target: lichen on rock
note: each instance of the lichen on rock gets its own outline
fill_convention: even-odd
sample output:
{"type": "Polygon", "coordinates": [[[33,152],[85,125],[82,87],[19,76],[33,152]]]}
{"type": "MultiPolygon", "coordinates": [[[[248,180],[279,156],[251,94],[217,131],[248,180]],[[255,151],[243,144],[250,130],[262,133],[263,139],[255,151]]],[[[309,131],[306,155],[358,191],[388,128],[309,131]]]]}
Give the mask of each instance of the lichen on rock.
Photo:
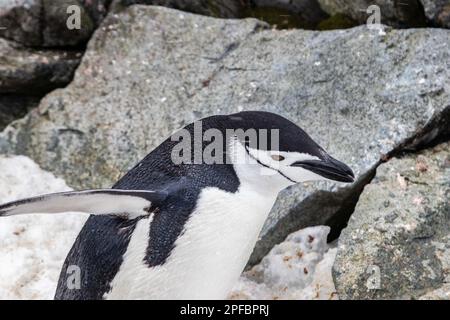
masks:
{"type": "Polygon", "coordinates": [[[409,154],[399,158],[392,159],[379,167],[375,178],[364,190],[346,229],[342,233],[339,239],[338,253],[333,269],[333,275],[339,296],[344,299],[389,299],[444,298],[448,297],[448,283],[450,279],[450,143],[447,142],[416,154],[409,154]]]}

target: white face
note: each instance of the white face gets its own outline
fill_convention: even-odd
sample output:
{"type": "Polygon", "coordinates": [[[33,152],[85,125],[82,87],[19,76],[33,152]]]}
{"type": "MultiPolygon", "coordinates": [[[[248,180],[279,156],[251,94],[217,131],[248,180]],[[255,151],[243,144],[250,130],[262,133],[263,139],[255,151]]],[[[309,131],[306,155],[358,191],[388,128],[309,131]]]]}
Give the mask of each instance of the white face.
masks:
{"type": "Polygon", "coordinates": [[[291,165],[296,162],[308,160],[321,160],[317,157],[309,154],[296,152],[269,151],[253,149],[248,148],[247,150],[251,157],[258,160],[260,165],[265,168],[264,172],[265,174],[274,175],[278,174],[284,176],[286,180],[291,180],[292,184],[308,181],[319,180],[326,180],[326,178],[300,167],[295,167],[291,165]]]}
{"type": "Polygon", "coordinates": [[[327,179],[306,169],[296,166],[292,166],[294,162],[309,160],[320,160],[319,158],[308,154],[296,152],[270,151],[254,149],[246,147],[236,140],[231,145],[232,156],[234,157],[232,160],[237,173],[241,181],[244,180],[258,187],[272,189],[278,192],[291,185],[302,182],[316,180],[327,180],[327,179]]]}

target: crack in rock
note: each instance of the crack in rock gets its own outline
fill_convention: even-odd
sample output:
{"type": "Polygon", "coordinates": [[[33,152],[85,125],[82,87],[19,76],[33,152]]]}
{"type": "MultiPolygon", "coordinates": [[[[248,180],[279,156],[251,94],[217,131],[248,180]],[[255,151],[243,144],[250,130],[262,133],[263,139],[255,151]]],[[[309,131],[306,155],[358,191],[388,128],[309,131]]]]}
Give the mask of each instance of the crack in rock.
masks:
{"type": "MultiPolygon", "coordinates": [[[[377,168],[382,164],[394,157],[400,157],[405,153],[415,153],[432,147],[444,141],[450,141],[450,107],[446,107],[438,117],[434,117],[418,133],[402,142],[385,156],[381,157],[380,161],[359,178],[351,187],[346,188],[342,188],[335,192],[325,191],[318,191],[305,199],[292,209],[261,237],[256,246],[248,263],[247,268],[259,263],[262,258],[276,245],[282,242],[291,233],[309,226],[323,224],[330,227],[331,231],[328,237],[328,241],[332,241],[338,238],[342,230],[347,227],[348,220],[351,218],[359,199],[366,185],[370,184],[376,175],[377,168]],[[324,222],[319,219],[316,222],[309,219],[302,219],[304,214],[309,213],[307,217],[314,216],[320,217],[323,212],[331,209],[332,213],[327,215],[331,217],[324,222]]],[[[408,181],[414,183],[413,179],[408,181]]]]}

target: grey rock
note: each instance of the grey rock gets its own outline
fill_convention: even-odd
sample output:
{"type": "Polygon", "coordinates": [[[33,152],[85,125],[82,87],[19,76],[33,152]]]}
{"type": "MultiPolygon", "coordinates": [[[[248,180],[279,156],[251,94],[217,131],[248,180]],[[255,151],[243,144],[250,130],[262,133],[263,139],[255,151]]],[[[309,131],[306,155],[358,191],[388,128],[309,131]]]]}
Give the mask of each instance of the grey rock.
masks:
{"type": "Polygon", "coordinates": [[[395,158],[378,167],[375,179],[365,187],[347,227],[342,233],[339,239],[338,252],[333,268],[333,275],[338,295],[342,299],[416,299],[445,298],[449,296],[448,285],[450,278],[450,143],[446,142],[428,150],[401,158],[395,158]],[[386,198],[391,202],[389,208],[383,205],[386,198]]]}
{"type": "Polygon", "coordinates": [[[83,7],[87,12],[96,26],[98,26],[102,21],[108,12],[109,9],[111,4],[112,4],[113,0],[79,0],[83,7]]]}
{"type": "Polygon", "coordinates": [[[40,0],[4,0],[0,2],[0,36],[9,39],[17,41],[23,44],[34,45],[39,45],[41,42],[40,26],[41,2],[40,0]]]}
{"type": "Polygon", "coordinates": [[[436,26],[446,28],[450,28],[450,0],[420,0],[424,8],[425,14],[428,19],[436,26]]]}
{"type": "Polygon", "coordinates": [[[313,19],[319,20],[325,18],[324,13],[321,9],[318,0],[254,0],[253,2],[256,7],[282,8],[296,13],[305,15],[314,16],[313,19]]]}
{"type": "Polygon", "coordinates": [[[380,155],[392,152],[400,146],[414,148],[439,137],[449,130],[450,96],[450,32],[441,29],[387,30],[383,33],[362,27],[340,31],[322,32],[295,30],[269,30],[265,24],[253,19],[237,20],[216,19],[159,7],[132,6],[117,14],[110,14],[94,35],[73,80],[67,88],[54,91],[45,97],[38,108],[8,127],[0,136],[0,151],[28,155],[45,169],[65,178],[73,188],[109,187],[138,161],[178,128],[199,118],[214,114],[227,114],[244,110],[265,110],[282,114],[300,125],[331,154],[350,165],[360,180],[347,190],[334,183],[308,183],[286,190],[279,198],[262,234],[274,229],[268,241],[258,243],[252,263],[257,261],[289,234],[304,227],[318,224],[341,225],[344,221],[335,217],[350,214],[347,209],[355,200],[355,190],[360,190],[379,162],[380,155]],[[283,217],[287,217],[284,224],[274,225],[283,217]]]}
{"type": "Polygon", "coordinates": [[[157,5],[213,17],[224,18],[240,18],[251,17],[259,19],[279,28],[301,28],[314,29],[321,20],[325,19],[327,15],[320,7],[317,0],[217,0],[213,1],[209,0],[116,0],[113,6],[115,9],[134,4],[157,5]]]}
{"type": "Polygon", "coordinates": [[[75,46],[85,43],[89,39],[95,28],[95,25],[85,8],[78,0],[41,0],[43,8],[43,15],[41,23],[41,33],[42,41],[41,46],[47,46],[51,47],[60,46],[75,46]],[[81,20],[80,29],[69,29],[67,25],[67,21],[70,15],[67,12],[67,7],[75,5],[79,8],[81,20]]]}
{"type": "Polygon", "coordinates": [[[74,72],[80,61],[82,53],[74,51],[69,52],[57,50],[38,50],[27,48],[12,42],[0,38],[0,94],[9,93],[31,95],[41,95],[53,89],[67,85],[71,81],[74,72]]]}
{"type": "Polygon", "coordinates": [[[321,8],[317,0],[253,0],[240,17],[253,17],[267,22],[280,29],[286,28],[316,29],[318,24],[329,16],[321,9],[321,8]]]}
{"type": "Polygon", "coordinates": [[[371,13],[367,13],[367,9],[372,5],[376,5],[380,8],[381,18],[381,23],[387,25],[398,27],[418,27],[426,25],[425,15],[421,6],[418,0],[403,0],[401,1],[393,0],[328,0],[318,0],[323,10],[331,15],[339,14],[344,14],[348,16],[362,24],[366,23],[371,13]]]}
{"type": "Polygon", "coordinates": [[[106,14],[110,0],[97,0],[93,1],[83,0],[1,0],[0,5],[0,36],[20,43],[29,46],[41,46],[45,47],[66,46],[74,46],[81,45],[87,42],[95,28],[100,22],[106,14]],[[67,12],[68,7],[75,4],[80,10],[80,29],[69,29],[67,26],[67,21],[72,12],[67,12]]]}
{"type": "Polygon", "coordinates": [[[134,4],[149,5],[162,6],[198,14],[215,17],[226,18],[237,18],[241,17],[242,11],[247,5],[247,1],[235,0],[213,0],[215,1],[207,0],[115,0],[115,6],[129,6],[134,4]]]}

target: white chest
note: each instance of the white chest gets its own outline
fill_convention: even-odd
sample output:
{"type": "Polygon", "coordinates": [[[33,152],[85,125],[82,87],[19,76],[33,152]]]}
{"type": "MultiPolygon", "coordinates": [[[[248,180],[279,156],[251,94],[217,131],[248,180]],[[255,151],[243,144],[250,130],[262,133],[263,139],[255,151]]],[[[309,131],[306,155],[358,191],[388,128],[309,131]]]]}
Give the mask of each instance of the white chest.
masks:
{"type": "Polygon", "coordinates": [[[252,251],[264,222],[275,200],[275,196],[253,192],[242,186],[238,192],[233,194],[214,188],[207,188],[202,191],[196,208],[185,225],[184,231],[175,243],[175,247],[171,253],[165,264],[151,268],[144,264],[145,251],[148,243],[149,227],[152,217],[139,221],[130,241],[122,266],[112,282],[112,290],[104,297],[110,299],[224,299],[242,272],[252,251]]]}

